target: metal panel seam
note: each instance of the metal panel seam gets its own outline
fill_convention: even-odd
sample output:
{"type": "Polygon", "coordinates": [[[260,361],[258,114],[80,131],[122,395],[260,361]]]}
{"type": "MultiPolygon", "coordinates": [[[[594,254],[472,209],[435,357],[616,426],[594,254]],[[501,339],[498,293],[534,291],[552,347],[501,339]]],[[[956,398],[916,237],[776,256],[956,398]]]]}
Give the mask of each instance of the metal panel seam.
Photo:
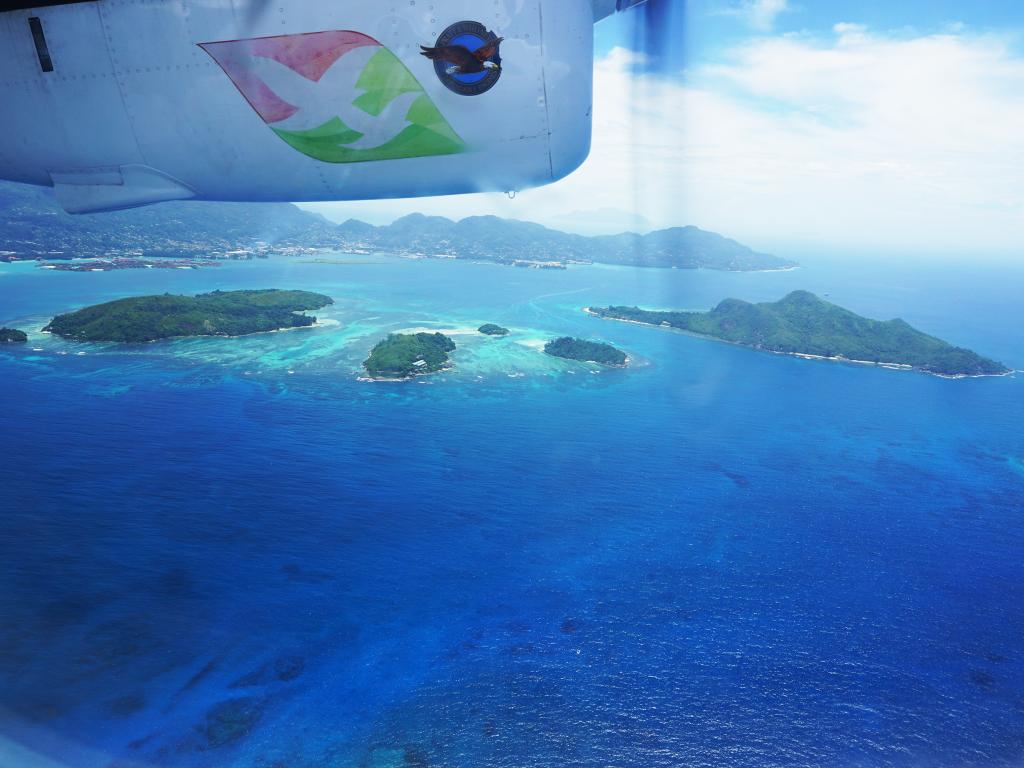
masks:
{"type": "Polygon", "coordinates": [[[111,73],[115,80],[124,111],[125,117],[131,130],[138,156],[145,165],[149,165],[148,160],[143,153],[134,122],[128,103],[124,85],[110,45],[110,34],[106,24],[102,5],[97,2],[96,7],[98,18],[111,68],[111,73]]]}
{"type": "Polygon", "coordinates": [[[547,53],[544,31],[543,14],[543,0],[538,3],[539,28],[541,51],[541,71],[545,118],[547,137],[547,149],[549,164],[549,172],[550,178],[554,179],[553,160],[551,144],[552,127],[550,117],[547,89],[545,61],[547,53]]]}

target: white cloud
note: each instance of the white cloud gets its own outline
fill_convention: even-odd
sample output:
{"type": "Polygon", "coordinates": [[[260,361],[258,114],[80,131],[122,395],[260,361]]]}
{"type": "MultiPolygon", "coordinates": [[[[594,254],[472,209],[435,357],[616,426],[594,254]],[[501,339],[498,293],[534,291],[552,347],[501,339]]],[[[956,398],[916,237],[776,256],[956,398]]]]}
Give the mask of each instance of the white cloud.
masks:
{"type": "Polygon", "coordinates": [[[687,124],[685,147],[704,156],[689,167],[693,177],[711,182],[694,213],[720,221],[728,199],[742,204],[744,231],[759,230],[776,240],[785,237],[784,226],[793,238],[904,247],[1011,247],[1024,236],[1024,64],[999,37],[942,34],[905,39],[874,35],[859,25],[836,25],[837,37],[826,44],[790,37],[759,40],[735,52],[729,62],[702,69],[686,97],[693,118],[687,124]]]}
{"type": "Polygon", "coordinates": [[[787,0],[739,0],[741,1],[724,9],[721,13],[728,15],[738,16],[754,29],[760,31],[770,31],[773,27],[777,16],[784,12],[792,10],[787,0]]]}
{"type": "Polygon", "coordinates": [[[613,209],[636,215],[658,227],[692,223],[777,251],[786,243],[816,243],[836,248],[951,249],[1011,248],[1024,241],[1024,63],[1003,39],[960,32],[896,39],[853,25],[840,25],[826,42],[799,36],[757,38],[731,52],[722,62],[695,68],[685,81],[634,74],[634,54],[618,49],[596,63],[595,135],[592,155],[582,169],[558,184],[521,193],[514,202],[497,195],[391,202],[340,204],[347,213],[380,221],[415,209],[457,217],[484,212],[564,225],[581,210],[613,209]]]}

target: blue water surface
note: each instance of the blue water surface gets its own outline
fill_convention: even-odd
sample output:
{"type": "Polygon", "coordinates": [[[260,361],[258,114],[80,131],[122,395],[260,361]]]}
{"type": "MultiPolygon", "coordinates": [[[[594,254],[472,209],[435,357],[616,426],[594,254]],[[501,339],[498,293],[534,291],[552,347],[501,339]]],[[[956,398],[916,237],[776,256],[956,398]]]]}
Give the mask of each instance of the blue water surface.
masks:
{"type": "Polygon", "coordinates": [[[0,323],[32,330],[28,346],[0,348],[0,766],[280,768],[436,766],[1016,766],[1024,764],[1024,376],[962,380],[770,355],[667,331],[592,319],[580,308],[611,303],[704,310],[727,296],[766,301],[803,287],[873,318],[901,317],[926,331],[1024,369],[1024,269],[1005,266],[852,261],[758,275],[580,266],[564,272],[381,257],[350,264],[310,264],[284,258],[196,271],[152,270],[76,274],[0,265],[0,323]],[[337,299],[322,327],[232,340],[185,340],[132,347],[70,344],[37,332],[53,313],[122,296],[245,287],[293,287],[324,291],[337,299]],[[463,328],[486,322],[506,324],[524,341],[460,341],[452,373],[398,385],[359,381],[359,363],[382,334],[405,327],[463,328]],[[623,371],[545,360],[535,341],[567,334],[607,340],[627,350],[636,364],[623,371]]]}

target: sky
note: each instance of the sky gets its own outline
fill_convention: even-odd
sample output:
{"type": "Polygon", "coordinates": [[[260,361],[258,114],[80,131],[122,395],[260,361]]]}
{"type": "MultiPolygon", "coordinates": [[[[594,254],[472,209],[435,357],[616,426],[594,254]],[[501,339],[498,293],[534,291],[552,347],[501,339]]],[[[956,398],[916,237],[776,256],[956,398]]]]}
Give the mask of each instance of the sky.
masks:
{"type": "Polygon", "coordinates": [[[1020,253],[1024,231],[1024,4],[1006,2],[826,0],[661,0],[645,27],[645,12],[634,10],[597,24],[593,150],[583,167],[559,183],[519,193],[513,201],[499,194],[420,199],[307,205],[333,219],[359,218],[380,224],[414,211],[457,218],[491,213],[586,233],[638,230],[693,224],[763,248],[1009,253],[1020,253]]]}

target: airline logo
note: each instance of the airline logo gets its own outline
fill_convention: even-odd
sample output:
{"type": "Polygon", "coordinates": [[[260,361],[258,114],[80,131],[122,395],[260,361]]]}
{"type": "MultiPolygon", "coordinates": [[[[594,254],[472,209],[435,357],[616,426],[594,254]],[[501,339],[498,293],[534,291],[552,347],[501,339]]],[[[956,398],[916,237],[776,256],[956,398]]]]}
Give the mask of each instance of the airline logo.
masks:
{"type": "Polygon", "coordinates": [[[433,103],[417,79],[393,53],[371,37],[352,31],[323,32],[208,43],[200,45],[219,65],[256,112],[280,138],[305,155],[327,163],[348,163],[453,154],[464,151],[467,147],[433,103]]]}

